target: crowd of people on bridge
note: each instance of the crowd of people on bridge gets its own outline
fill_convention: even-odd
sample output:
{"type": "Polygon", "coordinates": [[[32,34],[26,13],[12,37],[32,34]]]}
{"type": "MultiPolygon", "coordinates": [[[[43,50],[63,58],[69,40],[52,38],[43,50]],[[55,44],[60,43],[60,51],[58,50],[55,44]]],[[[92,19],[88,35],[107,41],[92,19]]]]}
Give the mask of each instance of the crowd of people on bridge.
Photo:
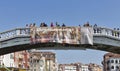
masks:
{"type": "MultiPolygon", "coordinates": [[[[63,22],[62,25],[58,24],[58,22],[52,23],[54,22],[49,23],[51,24],[49,25],[44,22],[41,22],[39,27],[67,27],[63,22]]],[[[90,22],[85,22],[87,23],[83,24],[83,27],[91,27],[93,26],[88,23],[90,22]]],[[[32,27],[36,26],[36,23],[34,23],[29,25],[27,24],[26,23],[26,27],[32,27]]],[[[93,27],[97,27],[97,24],[94,24],[93,27]]],[[[81,27],[81,25],[78,26],[81,27]]]]}
{"type": "MultiPolygon", "coordinates": [[[[52,22],[51,21],[50,27],[66,27],[66,25],[64,23],[60,26],[60,23],[59,25],[57,21],[55,24],[52,22]]],[[[44,23],[46,22],[41,22],[39,27],[49,27],[48,24],[44,23]]],[[[34,23],[29,25],[27,24],[26,23],[26,27],[35,27],[36,25],[36,23],[34,23]]]]}

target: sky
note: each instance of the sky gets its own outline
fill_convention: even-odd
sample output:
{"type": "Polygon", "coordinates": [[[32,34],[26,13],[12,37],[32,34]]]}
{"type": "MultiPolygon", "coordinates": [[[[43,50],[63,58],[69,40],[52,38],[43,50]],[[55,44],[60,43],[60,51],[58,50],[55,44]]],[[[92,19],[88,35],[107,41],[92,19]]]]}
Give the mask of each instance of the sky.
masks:
{"type": "MultiPolygon", "coordinates": [[[[120,20],[120,7],[120,0],[1,0],[0,3],[0,32],[11,29],[19,27],[25,27],[26,24],[35,23],[36,23],[37,26],[39,26],[41,22],[46,22],[49,26],[51,22],[58,22],[61,26],[63,22],[67,26],[76,26],[81,25],[81,26],[88,21],[92,25],[97,24],[98,26],[112,28],[120,28],[119,26],[120,20]]],[[[102,58],[102,56],[107,52],[92,50],[87,49],[89,50],[83,51],[85,50],[79,50],[73,51],[75,50],[64,51],[66,50],[60,51],[53,51],[57,53],[58,62],[64,63],[77,61],[85,63],[92,62],[99,64],[101,64],[102,58]],[[73,58],[74,57],[76,58],[73,58]],[[63,59],[64,58],[66,59],[63,59]]]]}

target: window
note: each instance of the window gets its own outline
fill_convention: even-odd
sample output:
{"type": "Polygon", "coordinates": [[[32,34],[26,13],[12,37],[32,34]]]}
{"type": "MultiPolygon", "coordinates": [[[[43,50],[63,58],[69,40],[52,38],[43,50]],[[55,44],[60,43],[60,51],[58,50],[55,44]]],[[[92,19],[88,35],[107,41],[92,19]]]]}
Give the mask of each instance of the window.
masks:
{"type": "Polygon", "coordinates": [[[114,66],[111,66],[111,69],[114,69],[114,66]]]}
{"type": "Polygon", "coordinates": [[[114,61],[117,63],[118,63],[118,60],[114,61]]]}
{"type": "Polygon", "coordinates": [[[108,59],[107,63],[108,65],[110,61],[108,59]]]}
{"type": "Polygon", "coordinates": [[[34,64],[34,67],[36,67],[36,64],[34,64]]]}
{"type": "Polygon", "coordinates": [[[39,63],[39,60],[37,60],[37,63],[39,63]]]}
{"type": "Polygon", "coordinates": [[[114,60],[111,60],[111,63],[114,63],[114,60]]]}
{"type": "Polygon", "coordinates": [[[119,66],[116,66],[116,69],[119,69],[119,66]]]}
{"type": "Polygon", "coordinates": [[[109,66],[108,68],[107,66],[107,70],[110,70],[109,66]]]}
{"type": "Polygon", "coordinates": [[[51,55],[51,59],[52,58],[55,56],[51,55]]]}

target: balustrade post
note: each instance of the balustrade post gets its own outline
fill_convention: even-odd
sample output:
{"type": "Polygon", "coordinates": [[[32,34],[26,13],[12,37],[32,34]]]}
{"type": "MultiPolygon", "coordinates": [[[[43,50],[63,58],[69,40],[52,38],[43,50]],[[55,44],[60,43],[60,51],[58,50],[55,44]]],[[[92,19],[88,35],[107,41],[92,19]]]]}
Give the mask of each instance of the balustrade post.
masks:
{"type": "Polygon", "coordinates": [[[20,34],[20,29],[16,29],[16,36],[19,36],[20,34]]]}
{"type": "Polygon", "coordinates": [[[105,28],[101,30],[102,35],[107,35],[107,28],[106,30],[105,28]]]}
{"type": "Polygon", "coordinates": [[[93,27],[93,31],[95,32],[92,33],[96,34],[97,32],[97,27],[93,27]]]}

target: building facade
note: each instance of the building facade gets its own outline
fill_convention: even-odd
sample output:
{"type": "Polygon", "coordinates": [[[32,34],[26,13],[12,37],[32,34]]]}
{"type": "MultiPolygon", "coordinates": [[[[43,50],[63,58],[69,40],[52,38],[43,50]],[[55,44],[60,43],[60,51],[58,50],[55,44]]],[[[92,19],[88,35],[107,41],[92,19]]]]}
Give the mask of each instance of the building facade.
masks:
{"type": "Polygon", "coordinates": [[[88,67],[89,71],[103,71],[103,67],[99,65],[92,63],[90,63],[89,65],[89,69],[88,67]]]}
{"type": "Polygon", "coordinates": [[[18,69],[21,69],[28,70],[29,68],[29,53],[26,51],[18,51],[20,52],[11,53],[4,55],[0,56],[0,66],[4,67],[2,68],[2,69],[3,71],[6,69],[3,69],[4,68],[13,69],[17,69],[17,70],[18,71],[18,69]]]}
{"type": "Polygon", "coordinates": [[[77,71],[77,66],[74,64],[59,64],[59,70],[57,71],[77,71]]]}
{"type": "Polygon", "coordinates": [[[112,58],[108,59],[108,66],[110,71],[120,71],[120,58],[112,58]]]}
{"type": "Polygon", "coordinates": [[[79,67],[82,67],[78,69],[81,69],[78,71],[89,71],[88,66],[89,68],[88,64],[83,64],[79,67]]]}
{"type": "Polygon", "coordinates": [[[58,69],[58,71],[90,71],[88,69],[88,65],[86,64],[76,63],[72,63],[70,64],[59,64],[58,69]]]}
{"type": "Polygon", "coordinates": [[[25,50],[26,51],[22,51],[16,52],[14,54],[14,59],[15,67],[25,69],[29,69],[30,66],[29,57],[30,59],[29,52],[25,50]]]}
{"type": "Polygon", "coordinates": [[[104,68],[103,70],[106,71],[120,71],[120,54],[108,53],[104,55],[103,59],[104,59],[102,63],[104,68]]]}
{"type": "Polygon", "coordinates": [[[58,71],[103,71],[102,66],[95,64],[91,63],[89,64],[75,63],[70,63],[72,64],[59,64],[58,69],[58,71]]]}
{"type": "Polygon", "coordinates": [[[57,71],[57,66],[55,53],[49,52],[45,52],[35,51],[31,51],[30,54],[31,58],[30,56],[30,71],[57,71]]]}
{"type": "Polygon", "coordinates": [[[9,53],[11,54],[8,54],[0,56],[0,65],[3,66],[3,65],[7,67],[15,67],[14,62],[14,53],[9,53]]]}

